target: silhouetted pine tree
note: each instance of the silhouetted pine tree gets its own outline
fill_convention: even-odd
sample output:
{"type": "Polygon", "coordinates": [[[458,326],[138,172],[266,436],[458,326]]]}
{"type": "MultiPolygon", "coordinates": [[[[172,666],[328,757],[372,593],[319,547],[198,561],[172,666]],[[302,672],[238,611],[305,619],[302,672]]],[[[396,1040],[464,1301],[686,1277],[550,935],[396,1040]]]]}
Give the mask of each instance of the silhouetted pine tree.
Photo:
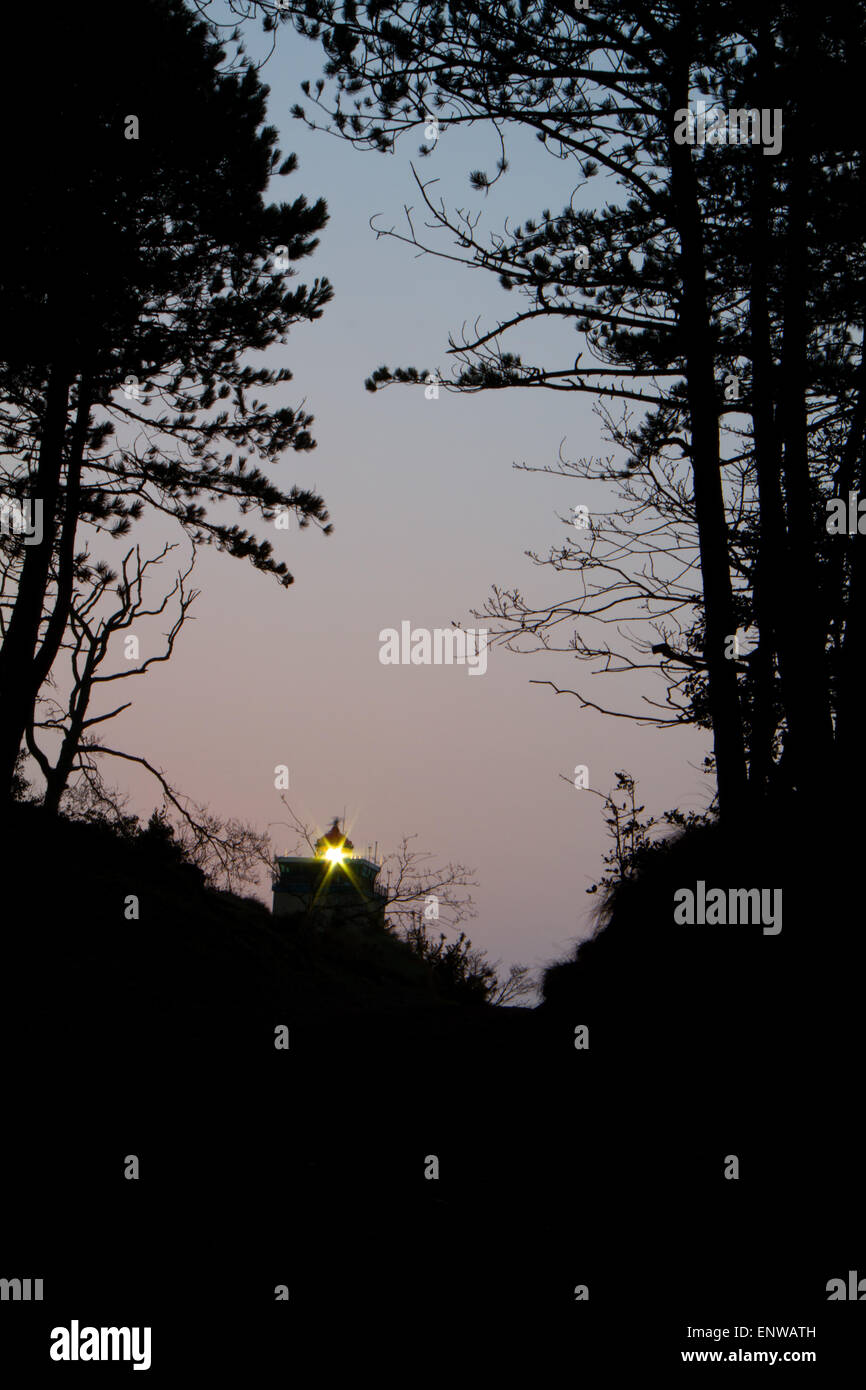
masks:
{"type": "Polygon", "coordinates": [[[38,498],[44,509],[43,542],[23,547],[18,536],[3,537],[3,558],[14,599],[0,654],[0,797],[8,796],[23,733],[64,635],[84,527],[122,535],[149,508],[175,519],[197,545],[212,543],[288,584],[292,578],[267,541],[208,515],[204,502],[231,499],[269,521],[283,508],[328,530],[324,501],[312,491],[275,486],[254,461],[277,462],[285,449],[311,450],[310,416],[289,406],[269,407],[257,392],[290,380],[291,372],[243,365],[243,354],[284,340],[290,325],[319,317],[332,292],[326,279],[288,290],[289,265],[312,253],[327,216],[324,201],[265,202],[270,180],[295,168],[294,155],[282,161],[273,127],[265,125],[267,90],[249,65],[225,72],[225,53],[180,0],[147,0],[135,11],[134,40],[116,29],[116,5],[100,0],[85,7],[61,9],[47,25],[36,10],[15,11],[6,21],[2,124],[16,135],[6,150],[6,187],[15,190],[15,215],[5,220],[0,285],[5,310],[0,333],[0,417],[4,494],[38,498]]]}
{"type": "MultiPolygon", "coordinates": [[[[437,200],[426,202],[435,224],[454,235],[466,264],[494,273],[527,304],[485,332],[451,346],[464,368],[448,387],[471,391],[508,388],[573,390],[647,407],[648,414],[624,441],[643,466],[673,445],[688,459],[701,574],[700,615],[680,670],[713,734],[722,815],[779,783],[816,796],[825,792],[835,749],[842,782],[853,748],[854,670],[865,640],[858,605],[860,541],[827,547],[823,503],[830,489],[859,483],[864,459],[863,274],[857,206],[862,203],[862,126],[844,74],[863,64],[866,6],[830,4],[817,28],[796,4],[778,3],[759,11],[744,1],[625,5],[599,0],[586,11],[549,3],[412,6],[301,1],[288,7],[300,32],[322,41],[328,57],[322,81],[305,89],[315,111],[294,110],[312,126],[318,107],[334,129],[359,147],[389,151],[400,135],[438,119],[444,136],[460,126],[493,121],[503,138],[510,126],[530,129],[550,153],[575,162],[577,191],[601,169],[623,190],[620,205],[582,212],[577,198],[558,215],[548,210],[483,244],[468,216],[449,217],[437,200]],[[699,93],[724,107],[782,111],[783,148],[771,157],[762,147],[693,149],[674,140],[675,114],[699,93]],[[531,367],[499,347],[499,337],[527,320],[572,320],[599,359],[553,369],[531,367]],[[737,427],[752,504],[726,511],[721,416],[737,427]],[[730,661],[724,647],[745,618],[757,624],[761,640],[748,662],[730,661]],[[725,403],[721,384],[731,371],[743,379],[740,403],[725,403]],[[588,268],[575,252],[592,248],[588,268]]],[[[368,386],[424,380],[423,370],[379,368],[368,386]]],[[[482,191],[508,170],[504,145],[495,175],[475,169],[470,182],[482,191]]]]}

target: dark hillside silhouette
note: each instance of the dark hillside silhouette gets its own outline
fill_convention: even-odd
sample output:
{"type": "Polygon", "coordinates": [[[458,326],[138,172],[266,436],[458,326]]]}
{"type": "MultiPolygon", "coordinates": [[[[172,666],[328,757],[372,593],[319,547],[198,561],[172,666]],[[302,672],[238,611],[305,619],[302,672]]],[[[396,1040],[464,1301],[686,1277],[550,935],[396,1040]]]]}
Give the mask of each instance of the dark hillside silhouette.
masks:
{"type": "MultiPolygon", "coordinates": [[[[858,934],[852,931],[851,907],[856,904],[856,848],[853,827],[807,822],[781,813],[728,829],[716,823],[691,828],[658,841],[639,857],[630,875],[613,885],[600,906],[593,935],[577,945],[571,959],[549,966],[543,980],[544,1003],[551,1008],[586,1006],[602,1014],[614,1009],[623,1023],[656,1012],[661,1021],[670,1014],[672,1025],[688,1009],[698,1021],[714,1003],[730,1008],[729,989],[755,1004],[753,1023],[763,1014],[773,1019],[778,1002],[815,1007],[826,1017],[818,982],[828,984],[836,997],[863,952],[858,934]],[[694,887],[701,879],[707,889],[782,889],[782,929],[765,933],[761,925],[675,924],[675,891],[694,887]],[[773,1009],[765,1007],[772,990],[773,1009]]],[[[738,1026],[748,1026],[749,1018],[738,1008],[738,1026]]]]}
{"type": "MultiPolygon", "coordinates": [[[[607,903],[605,926],[568,961],[549,968],[538,1009],[493,1009],[438,999],[418,957],[384,934],[282,933],[261,904],[209,890],[156,828],[127,841],[103,827],[55,821],[49,854],[42,811],[20,805],[7,848],[26,889],[22,913],[7,902],[3,948],[3,1044],[6,1056],[25,1056],[52,1104],[6,1164],[7,1181],[42,1186],[105,1210],[106,1153],[145,1151],[149,1186],[141,1202],[155,1233],[168,1229],[179,1173],[188,1172],[187,1232],[208,1243],[223,1203],[236,1215],[220,1223],[216,1264],[225,1291],[200,1297],[255,1325],[257,1295],[233,1284],[237,1269],[283,1270],[289,1249],[303,1306],[315,1311],[332,1295],[335,1248],[357,1312],[377,1308],[386,1284],[389,1309],[417,1310],[418,1289],[442,1288],[450,1299],[491,1315],[574,1317],[574,1287],[585,1280],[598,1303],[618,1297],[625,1263],[652,1259],[653,1283],[640,1291],[640,1319],[698,1300],[763,1299],[783,1317],[805,1319],[836,1269],[851,1269],[862,1232],[850,1209],[863,1163],[857,1109],[847,1079],[862,977],[838,897],[845,869],[805,854],[815,828],[778,826],[772,851],[745,832],[737,845],[715,825],[693,830],[659,847],[607,903]],[[756,927],[672,927],[672,892],[700,878],[709,886],[783,886],[783,930],[773,938],[756,927]],[[49,1135],[62,1123],[78,1137],[58,1168],[49,1135]],[[288,1052],[274,1050],[273,1029],[282,1022],[292,1030],[288,1052]],[[103,1098],[76,1129],[75,1106],[89,1095],[103,1098]],[[132,892],[140,898],[140,920],[124,921],[123,901],[132,892]],[[743,1167],[737,1182],[723,1178],[725,1158],[734,1153],[743,1167]],[[440,1180],[424,1181],[425,1160],[434,1153],[442,1164],[440,1180]],[[589,1050],[574,1049],[574,1028],[589,1026],[589,1050]]],[[[10,1095],[28,1082],[18,1071],[10,1095]]]]}
{"type": "Polygon", "coordinates": [[[504,1259],[509,1227],[498,1233],[498,1204],[514,1200],[515,1171],[526,1175],[538,1128],[516,1133],[511,1092],[523,1089],[533,1050],[533,1011],[462,1003],[408,945],[386,932],[314,924],[285,930],[260,903],[209,889],[158,827],[126,837],[107,827],[49,817],[36,805],[12,807],[4,848],[23,892],[5,896],[0,964],[0,1039],[5,1057],[16,1059],[7,1087],[8,1104],[32,1114],[27,1133],[3,1153],[0,1180],[26,1198],[7,1226],[7,1251],[46,1252],[57,1280],[51,1213],[59,1205],[95,1211],[93,1248],[62,1257],[70,1286],[86,1287],[85,1267],[98,1289],[101,1263],[127,1262],[131,1197],[113,1182],[124,1154],[139,1153],[145,1174],[134,1220],[142,1274],[127,1274],[128,1289],[151,1298],[144,1270],[160,1266],[159,1249],[174,1249],[182,1222],[184,1248],[216,1249],[184,1298],[208,1320],[224,1309],[222,1352],[231,1355],[231,1327],[255,1327],[268,1346],[261,1305],[282,1277],[311,1316],[332,1300],[337,1249],[340,1281],[353,1287],[352,1308],[380,1306],[387,1278],[387,1305],[395,1309],[429,1278],[475,1304],[487,1296],[516,1298],[523,1281],[505,1273],[487,1290],[494,1249],[504,1259]],[[442,1181],[424,1180],[425,1155],[441,1157],[442,1181]],[[275,1050],[274,1029],[289,1027],[289,1049],[275,1050]],[[139,920],[123,917],[129,894],[139,897],[139,920]],[[250,1271],[258,1282],[248,1287],[237,1271],[250,1271]]]}
{"type": "Polygon", "coordinates": [[[601,905],[595,934],[578,945],[570,959],[549,966],[544,975],[542,1013],[589,1024],[594,1052],[641,1078],[657,1073],[660,1056],[671,1059],[683,1084],[701,1086],[710,1110],[715,1101],[706,1083],[726,1087],[735,1079],[742,1099],[760,1107],[768,1080],[799,1093],[810,1088],[813,1099],[830,1094],[846,1071],[839,1065],[855,1043],[864,956],[863,936],[853,929],[857,913],[856,848],[831,825],[806,824],[780,817],[729,831],[718,824],[695,827],[658,843],[635,865],[635,874],[614,885],[601,905]],[[777,935],[756,924],[677,924],[674,919],[676,890],[695,889],[699,881],[709,890],[781,889],[782,921],[777,935]]]}
{"type": "MultiPolygon", "coordinates": [[[[858,907],[856,836],[833,823],[806,823],[780,815],[732,831],[715,824],[690,829],[656,844],[635,866],[635,874],[613,887],[602,904],[595,934],[544,973],[541,1015],[562,1050],[579,1024],[588,1026],[590,1044],[581,1073],[572,1072],[573,1098],[598,1117],[596,1163],[591,1185],[601,1201],[634,1192],[633,1220],[656,1233],[693,1241],[689,1259],[709,1264],[720,1284],[761,1295],[762,1281],[771,1288],[781,1266],[793,1290],[804,1289],[819,1270],[861,1247],[865,1232],[855,1206],[866,1158],[850,1067],[861,1043],[864,942],[856,927],[858,907]],[[768,936],[756,925],[675,925],[674,893],[701,880],[710,888],[782,888],[782,931],[768,936]],[[736,1154],[742,1167],[739,1180],[722,1180],[723,1159],[736,1154]]],[[[676,1266],[685,1258],[680,1247],[671,1257],[676,1266]]]]}
{"type": "Polygon", "coordinates": [[[354,924],[307,922],[286,926],[257,900],[211,889],[157,817],[137,833],[123,834],[108,826],[52,817],[36,804],[11,807],[3,852],[16,867],[17,901],[11,892],[4,899],[5,1005],[23,1011],[21,989],[30,979],[36,997],[77,1018],[76,1036],[94,1009],[98,1029],[113,1012],[149,1032],[149,1045],[174,1022],[191,1034],[206,1024],[215,1042],[234,1017],[262,1022],[273,1009],[293,1023],[310,1023],[347,1011],[445,1005],[461,996],[442,987],[441,980],[403,941],[383,928],[363,930],[354,924]]]}

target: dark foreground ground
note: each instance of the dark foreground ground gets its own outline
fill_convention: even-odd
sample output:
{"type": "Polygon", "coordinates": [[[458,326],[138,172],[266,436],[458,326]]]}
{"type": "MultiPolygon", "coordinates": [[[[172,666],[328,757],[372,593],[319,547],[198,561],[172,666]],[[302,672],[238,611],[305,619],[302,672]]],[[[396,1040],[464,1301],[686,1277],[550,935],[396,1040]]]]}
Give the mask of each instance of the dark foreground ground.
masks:
{"type": "Polygon", "coordinates": [[[0,1362],[25,1368],[6,1383],[32,1386],[60,1378],[119,1383],[133,1374],[131,1365],[57,1365],[48,1360],[49,1333],[55,1325],[152,1326],[154,1381],[207,1386],[220,1375],[252,1387],[361,1379],[412,1386],[448,1375],[474,1382],[561,1384],[592,1369],[611,1379],[678,1375],[686,1350],[816,1352],[820,1384],[843,1384],[863,1361],[865,1302],[827,1301],[827,1281],[866,1273],[863,1188],[862,1012],[858,957],[814,952],[766,972],[768,937],[752,936],[749,956],[715,983],[705,953],[671,962],[647,947],[637,1008],[635,978],[534,1010],[451,1007],[369,981],[354,1006],[332,965],[315,979],[259,924],[217,912],[198,923],[169,894],[137,923],[118,923],[111,873],[72,872],[62,853],[43,862],[45,891],[5,902],[2,991],[3,1104],[1,1278],[43,1278],[43,1303],[0,1303],[0,1362]],[[816,1328],[815,1337],[759,1337],[758,1328],[816,1328]],[[726,1340],[689,1337],[687,1328],[730,1330],[726,1340]],[[589,1050],[574,1048],[575,1025],[590,1025],[589,1050]],[[274,1049],[274,1028],[289,1026],[289,1049],[274,1049]],[[140,1161],[137,1181],[123,1175],[130,1154],[140,1161]],[[723,1176],[730,1155],[739,1158],[739,1179],[723,1176]],[[439,1161],[439,1179],[424,1177],[432,1155],[439,1161]],[[822,994],[828,970],[839,988],[822,994]]]}

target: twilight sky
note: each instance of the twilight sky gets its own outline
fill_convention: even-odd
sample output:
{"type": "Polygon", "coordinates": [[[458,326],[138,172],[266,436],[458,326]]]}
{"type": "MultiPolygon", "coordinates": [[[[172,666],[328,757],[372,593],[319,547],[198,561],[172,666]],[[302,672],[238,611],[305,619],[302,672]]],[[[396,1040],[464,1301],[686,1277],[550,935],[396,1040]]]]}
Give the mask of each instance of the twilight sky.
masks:
{"type": "MultiPolygon", "coordinates": [[[[205,551],[193,578],[202,591],[172,659],[136,683],[134,706],[110,727],[114,746],[145,755],[196,801],[261,826],[285,818],[273,780],[275,764],[289,765],[291,805],[321,830],[344,809],[357,848],[378,840],[381,854],[412,833],[417,848],[476,868],[478,917],[468,927],[473,943],[496,957],[541,967],[587,931],[593,903],[584,890],[599,874],[607,842],[601,803],[560,779],[585,762],[591,786],[607,792],[619,767],[636,775],[647,811],[705,808],[712,786],[699,770],[708,739],[698,731],[657,730],[602,716],[530,679],[578,686],[600,702],[634,710],[642,688],[658,696],[662,687],[622,677],[597,677],[568,655],[521,656],[493,648],[483,677],[460,666],[385,666],[379,663],[379,630],[409,620],[417,628],[467,624],[494,584],[520,588],[530,600],[571,597],[575,579],[534,566],[524,553],[562,542],[573,504],[606,511],[613,501],[575,481],[517,472],[511,464],[553,465],[561,440],[567,456],[613,453],[588,400],[575,394],[514,390],[427,401],[421,387],[394,387],[373,396],[363,381],[378,364],[433,366],[450,375],[447,338],[480,315],[485,325],[519,307],[490,276],[426,256],[370,231],[369,218],[398,227],[404,204],[419,205],[410,160],[450,205],[479,210],[490,229],[566,204],[574,186],[568,168],[523,136],[509,143],[510,171],[486,197],[469,188],[469,170],[494,167],[498,147],[489,129],[445,131],[429,160],[416,158],[422,131],[400,143],[394,157],[362,152],[290,118],[301,78],[319,76],[322,52],[285,26],[263,76],[270,87],[269,120],[280,129],[282,153],[298,152],[300,171],[274,183],[274,198],[326,197],[331,217],[316,254],[298,265],[299,281],[327,274],[336,294],[318,324],[300,325],[270,360],[291,367],[295,380],[278,389],[314,414],[315,452],[285,456],[277,476],[320,490],[331,512],[335,533],[273,531],[271,538],[296,578],[287,591],[240,560],[205,551]]],[[[527,360],[563,366],[582,346],[565,325],[525,332],[518,342],[527,360]]],[[[131,810],[145,816],[161,799],[156,783],[115,760],[104,761],[105,779],[131,793],[131,810]]],[[[275,852],[294,852],[295,836],[273,825],[275,852]]],[[[159,534],[150,522],[135,536],[151,554],[159,534]]],[[[251,28],[247,48],[255,54],[262,36],[251,28]]]]}

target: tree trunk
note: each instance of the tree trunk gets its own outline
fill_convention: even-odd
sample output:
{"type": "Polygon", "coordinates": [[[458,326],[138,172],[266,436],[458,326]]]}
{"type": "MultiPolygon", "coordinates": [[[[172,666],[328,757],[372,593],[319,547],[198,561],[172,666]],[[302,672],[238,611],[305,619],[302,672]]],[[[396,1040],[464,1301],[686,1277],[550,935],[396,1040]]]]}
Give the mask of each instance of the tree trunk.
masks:
{"type": "MultiPolygon", "coordinates": [[[[855,792],[854,782],[862,738],[859,727],[862,707],[862,673],[866,658],[866,537],[858,532],[852,537],[832,536],[838,546],[850,545],[850,578],[845,609],[845,622],[838,676],[835,766],[837,789],[850,787],[852,799],[855,792]]],[[[853,427],[857,427],[855,456],[859,455],[860,464],[858,482],[860,499],[866,494],[866,447],[859,411],[863,398],[861,393],[853,427]]],[[[866,340],[861,346],[861,376],[866,378],[866,340]]]]}
{"type": "Polygon", "coordinates": [[[71,375],[63,362],[55,361],[50,370],[46,393],[44,422],[33,495],[43,506],[43,535],[39,544],[25,547],[19,587],[0,655],[0,803],[10,797],[16,761],[35,703],[33,692],[33,666],[45,604],[56,532],[56,519],[61,477],[71,375]]]}
{"type": "Polygon", "coordinates": [[[753,798],[765,796],[771,779],[776,716],[775,654],[779,652],[781,669],[785,647],[780,628],[784,624],[786,606],[782,601],[780,560],[785,546],[783,502],[781,492],[781,452],[774,413],[775,377],[768,293],[771,259],[769,252],[770,230],[770,173],[767,160],[759,148],[753,157],[751,259],[749,311],[749,333],[752,368],[751,410],[759,503],[759,538],[753,590],[755,615],[761,639],[751,667],[756,672],[750,748],[749,780],[753,798]]]}
{"type": "Polygon", "coordinates": [[[723,820],[737,815],[745,803],[747,790],[743,726],[735,667],[725,656],[725,639],[735,631],[726,521],[721,472],[719,422],[700,206],[689,146],[674,142],[674,111],[688,105],[689,83],[688,46],[684,54],[682,41],[670,92],[668,138],[671,166],[672,217],[680,242],[680,267],[683,287],[682,326],[690,423],[694,495],[704,599],[705,646],[720,815],[723,820]]]}
{"type": "MultiPolygon", "coordinates": [[[[98,639],[89,649],[69,706],[69,721],[55,765],[51,767],[44,758],[38,759],[46,779],[46,789],[42,805],[52,814],[57,814],[78,754],[80,750],[85,730],[85,723],[92,692],[94,678],[99,661],[101,649],[98,639]]],[[[27,739],[33,753],[32,740],[27,739]]]]}
{"type": "Polygon", "coordinates": [[[786,607],[790,610],[792,595],[797,594],[797,633],[788,625],[789,647],[782,685],[782,700],[789,729],[798,790],[806,794],[822,795],[833,759],[833,732],[826,647],[827,629],[821,598],[815,534],[817,497],[809,473],[807,406],[808,364],[808,325],[805,287],[809,279],[807,225],[809,154],[804,140],[799,137],[799,113],[809,98],[805,32],[795,16],[797,40],[795,99],[789,124],[788,216],[784,249],[785,262],[781,388],[779,404],[784,446],[783,466],[787,525],[787,548],[782,560],[786,570],[786,607]]]}
{"type": "Polygon", "coordinates": [[[35,657],[32,681],[34,705],[37,694],[52,668],[67,628],[74,589],[74,570],[75,544],[79,519],[81,474],[90,416],[91,402],[89,378],[85,374],[79,381],[76,417],[71,436],[67,462],[66,495],[63,525],[58,548],[57,577],[57,595],[42,643],[35,657]]]}

